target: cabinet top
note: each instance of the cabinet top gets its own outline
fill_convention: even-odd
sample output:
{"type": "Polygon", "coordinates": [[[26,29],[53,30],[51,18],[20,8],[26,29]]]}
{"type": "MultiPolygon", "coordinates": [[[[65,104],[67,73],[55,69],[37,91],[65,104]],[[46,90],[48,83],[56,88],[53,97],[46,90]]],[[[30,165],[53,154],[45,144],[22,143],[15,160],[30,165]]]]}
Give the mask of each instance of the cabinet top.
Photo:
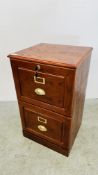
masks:
{"type": "Polygon", "coordinates": [[[43,63],[62,66],[66,67],[75,68],[82,62],[82,61],[90,56],[92,49],[91,47],[76,46],[66,45],[49,44],[45,43],[41,43],[41,44],[36,45],[32,47],[21,50],[17,52],[13,53],[9,55],[8,56],[8,57],[13,58],[18,60],[22,60],[33,61],[43,63]]]}

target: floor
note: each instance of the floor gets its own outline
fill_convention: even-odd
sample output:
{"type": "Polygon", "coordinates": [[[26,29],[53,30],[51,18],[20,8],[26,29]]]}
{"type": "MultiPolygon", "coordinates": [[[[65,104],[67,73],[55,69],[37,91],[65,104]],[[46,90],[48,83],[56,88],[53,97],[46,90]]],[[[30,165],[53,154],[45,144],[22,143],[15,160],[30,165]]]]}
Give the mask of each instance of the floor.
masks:
{"type": "Polygon", "coordinates": [[[94,100],[87,100],[85,104],[84,114],[83,119],[82,125],[79,132],[73,147],[70,155],[68,158],[37,143],[26,138],[22,136],[20,119],[19,116],[18,106],[16,102],[1,102],[0,105],[0,175],[40,175],[38,174],[45,175],[97,175],[98,173],[98,99],[94,100]]]}

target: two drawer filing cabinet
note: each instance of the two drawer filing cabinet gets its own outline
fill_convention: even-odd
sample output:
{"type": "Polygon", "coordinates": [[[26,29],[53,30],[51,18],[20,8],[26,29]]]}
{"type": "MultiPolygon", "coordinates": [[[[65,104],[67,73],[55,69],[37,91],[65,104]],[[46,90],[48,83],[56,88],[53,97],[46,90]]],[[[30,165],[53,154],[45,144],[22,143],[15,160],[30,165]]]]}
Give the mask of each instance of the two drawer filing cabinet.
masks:
{"type": "Polygon", "coordinates": [[[78,131],[81,124],[82,119],[85,96],[88,74],[91,55],[92,49],[91,47],[86,47],[74,46],[62,45],[42,43],[32,47],[13,53],[7,56],[11,59],[10,60],[13,74],[17,96],[19,106],[22,125],[23,135],[28,138],[29,138],[54,150],[68,157],[78,131]]]}

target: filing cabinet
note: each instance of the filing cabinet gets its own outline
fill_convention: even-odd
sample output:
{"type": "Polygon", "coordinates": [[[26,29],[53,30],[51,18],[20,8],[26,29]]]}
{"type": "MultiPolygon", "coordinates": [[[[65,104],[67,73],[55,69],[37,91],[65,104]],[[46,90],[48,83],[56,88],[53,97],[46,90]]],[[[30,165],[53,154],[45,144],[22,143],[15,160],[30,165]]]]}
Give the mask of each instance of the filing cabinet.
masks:
{"type": "Polygon", "coordinates": [[[10,59],[15,85],[19,107],[23,133],[24,136],[31,139],[52,149],[66,156],[68,156],[77,134],[82,120],[86,89],[92,48],[90,47],[76,46],[62,45],[42,43],[32,47],[7,55],[10,59]]]}

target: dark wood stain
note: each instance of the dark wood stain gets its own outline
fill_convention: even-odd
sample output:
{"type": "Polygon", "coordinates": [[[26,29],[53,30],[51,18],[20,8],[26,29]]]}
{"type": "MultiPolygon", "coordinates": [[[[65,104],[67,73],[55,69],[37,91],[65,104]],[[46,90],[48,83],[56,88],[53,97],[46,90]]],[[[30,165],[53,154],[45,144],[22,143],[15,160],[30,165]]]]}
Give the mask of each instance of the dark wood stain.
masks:
{"type": "Polygon", "coordinates": [[[41,44],[34,46],[9,55],[10,60],[14,79],[17,96],[22,124],[23,131],[23,135],[44,145],[64,155],[68,156],[77,134],[82,121],[83,111],[88,74],[91,55],[92,48],[88,47],[70,46],[50,44],[41,44]],[[45,95],[41,96],[35,93],[35,89],[39,88],[45,91],[45,95]],[[34,76],[41,78],[39,83],[35,83],[34,76]],[[41,129],[45,129],[47,131],[43,131],[39,129],[39,125],[41,125],[41,129]],[[41,81],[45,80],[45,83],[42,85],[41,81]],[[38,120],[40,117],[41,121],[38,120]]]}

